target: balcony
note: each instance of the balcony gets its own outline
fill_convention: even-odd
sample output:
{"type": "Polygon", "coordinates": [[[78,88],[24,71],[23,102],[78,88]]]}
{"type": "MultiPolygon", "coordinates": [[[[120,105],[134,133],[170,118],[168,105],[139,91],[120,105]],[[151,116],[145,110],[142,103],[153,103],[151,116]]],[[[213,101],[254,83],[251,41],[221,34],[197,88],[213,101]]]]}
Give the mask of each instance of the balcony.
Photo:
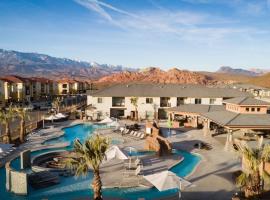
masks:
{"type": "Polygon", "coordinates": [[[161,97],[160,100],[160,107],[171,107],[170,98],[171,97],[161,97]]]}
{"type": "Polygon", "coordinates": [[[113,97],[112,100],[112,107],[125,107],[125,98],[123,97],[113,97]]]}

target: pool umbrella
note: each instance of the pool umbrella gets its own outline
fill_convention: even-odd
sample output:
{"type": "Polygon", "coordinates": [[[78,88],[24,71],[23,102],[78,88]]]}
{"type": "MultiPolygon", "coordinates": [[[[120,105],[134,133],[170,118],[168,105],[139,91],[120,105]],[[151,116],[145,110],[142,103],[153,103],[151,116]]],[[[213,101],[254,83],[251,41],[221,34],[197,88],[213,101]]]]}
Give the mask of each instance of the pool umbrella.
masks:
{"type": "Polygon", "coordinates": [[[60,118],[66,118],[67,116],[61,113],[59,113],[55,115],[55,117],[60,118]]]}
{"type": "Polygon", "coordinates": [[[179,177],[174,173],[170,171],[163,171],[161,172],[149,175],[143,176],[146,180],[153,184],[159,191],[163,191],[171,189],[175,189],[176,188],[180,189],[181,182],[179,177]]]}
{"type": "Polygon", "coordinates": [[[58,120],[59,118],[54,115],[50,115],[49,117],[45,118],[45,120],[50,121],[54,122],[52,121],[54,120],[58,120]]]}
{"type": "Polygon", "coordinates": [[[111,118],[107,117],[106,118],[99,122],[98,121],[99,124],[112,123],[113,121],[111,118]]]}
{"type": "Polygon", "coordinates": [[[123,160],[127,159],[127,156],[120,150],[118,146],[112,146],[106,151],[105,155],[106,153],[106,161],[109,161],[113,159],[118,159],[123,160]]]}

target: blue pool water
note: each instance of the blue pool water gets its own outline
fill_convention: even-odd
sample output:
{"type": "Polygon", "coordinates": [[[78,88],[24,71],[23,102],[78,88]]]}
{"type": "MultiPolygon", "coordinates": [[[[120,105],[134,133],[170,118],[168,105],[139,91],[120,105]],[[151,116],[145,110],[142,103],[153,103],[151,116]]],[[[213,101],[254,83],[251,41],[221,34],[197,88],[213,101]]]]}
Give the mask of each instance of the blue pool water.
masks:
{"type": "MultiPolygon", "coordinates": [[[[44,199],[55,200],[61,199],[65,198],[65,200],[74,199],[80,199],[80,197],[88,197],[92,195],[92,191],[89,187],[91,182],[92,176],[92,172],[87,175],[89,176],[77,178],[73,177],[61,177],[61,184],[55,185],[47,188],[36,190],[30,188],[29,196],[25,197],[21,196],[17,196],[11,193],[6,192],[5,187],[5,169],[1,167],[0,172],[0,199],[21,200],[31,199],[36,200],[44,199]]],[[[126,199],[134,200],[139,198],[152,199],[158,197],[160,198],[175,194],[177,191],[177,189],[168,190],[163,192],[159,192],[156,188],[149,189],[133,188],[128,189],[103,189],[103,196],[114,197],[118,197],[126,199]]],[[[69,141],[72,143],[75,138],[83,140],[92,134],[99,126],[83,124],[78,125],[64,129],[65,135],[57,139],[52,140],[47,143],[64,142],[69,141]]],[[[171,170],[179,176],[184,177],[191,173],[194,168],[198,163],[200,161],[200,157],[190,153],[183,151],[177,150],[173,153],[184,156],[184,160],[173,168],[171,170]]],[[[15,159],[12,163],[12,167],[19,170],[20,159],[15,159]]],[[[42,151],[33,152],[32,156],[47,152],[52,150],[40,150],[42,151]]],[[[140,152],[140,155],[150,154],[153,152],[140,152]]],[[[71,149],[71,145],[70,147],[64,149],[71,149]]]]}

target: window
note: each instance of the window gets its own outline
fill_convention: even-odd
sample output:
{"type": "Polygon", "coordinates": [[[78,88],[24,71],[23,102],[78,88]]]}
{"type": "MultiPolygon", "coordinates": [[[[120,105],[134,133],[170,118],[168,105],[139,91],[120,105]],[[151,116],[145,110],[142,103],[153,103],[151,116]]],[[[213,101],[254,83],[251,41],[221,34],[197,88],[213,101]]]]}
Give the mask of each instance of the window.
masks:
{"type": "Polygon", "coordinates": [[[246,112],[249,112],[249,108],[246,108],[246,112]]]}
{"type": "Polygon", "coordinates": [[[195,99],[195,104],[201,104],[201,99],[195,99]]]}
{"type": "Polygon", "coordinates": [[[67,88],[67,84],[63,84],[63,88],[67,88]]]}
{"type": "Polygon", "coordinates": [[[102,103],[102,98],[100,96],[97,100],[98,103],[102,103]]]}
{"type": "Polygon", "coordinates": [[[153,98],[146,98],[146,104],[152,104],[153,102],[153,98]]]}
{"type": "Polygon", "coordinates": [[[257,112],[260,112],[260,108],[257,108],[257,112]]]}
{"type": "Polygon", "coordinates": [[[254,112],[255,110],[255,108],[251,108],[251,111],[254,112]]]}
{"type": "Polygon", "coordinates": [[[215,104],[216,103],[216,99],[215,98],[211,98],[210,100],[210,104],[215,104]]]}

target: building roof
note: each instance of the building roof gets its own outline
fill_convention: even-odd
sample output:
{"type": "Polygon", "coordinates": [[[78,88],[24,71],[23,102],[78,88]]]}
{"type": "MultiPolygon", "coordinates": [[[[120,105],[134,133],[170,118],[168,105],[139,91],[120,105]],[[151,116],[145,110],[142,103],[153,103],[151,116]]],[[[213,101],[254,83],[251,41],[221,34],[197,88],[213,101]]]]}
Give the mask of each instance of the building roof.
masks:
{"type": "Polygon", "coordinates": [[[230,86],[230,87],[235,88],[242,89],[240,88],[245,89],[249,89],[260,90],[264,90],[268,88],[257,86],[252,84],[242,83],[235,83],[231,85],[230,86]]]}
{"type": "Polygon", "coordinates": [[[192,113],[196,113],[200,114],[203,113],[219,111],[223,111],[225,110],[225,106],[221,105],[211,105],[193,104],[184,104],[179,106],[166,109],[169,112],[175,112],[192,113]]]}
{"type": "Polygon", "coordinates": [[[223,125],[221,126],[236,127],[252,127],[261,128],[266,127],[270,128],[270,115],[268,114],[244,114],[236,113],[228,111],[218,111],[214,112],[204,113],[201,115],[213,121],[218,124],[223,125]]]}
{"type": "Polygon", "coordinates": [[[250,97],[238,97],[230,99],[229,99],[222,101],[225,103],[240,105],[258,105],[262,106],[264,105],[266,106],[270,106],[270,103],[268,102],[257,99],[250,97]]]}
{"type": "Polygon", "coordinates": [[[203,86],[188,85],[176,84],[145,84],[136,83],[132,84],[120,84],[111,86],[98,91],[91,94],[92,96],[103,97],[115,97],[124,96],[129,97],[133,96],[144,97],[187,97],[202,98],[206,97],[213,98],[223,97],[227,98],[240,97],[250,96],[250,94],[233,89],[227,88],[211,88],[203,86]]]}
{"type": "Polygon", "coordinates": [[[31,77],[30,80],[33,81],[43,83],[52,83],[53,81],[49,79],[41,77],[31,77]]]}
{"type": "Polygon", "coordinates": [[[22,83],[28,81],[28,78],[21,77],[16,75],[8,75],[10,76],[6,76],[2,78],[4,79],[8,82],[17,83],[22,83]]]}

